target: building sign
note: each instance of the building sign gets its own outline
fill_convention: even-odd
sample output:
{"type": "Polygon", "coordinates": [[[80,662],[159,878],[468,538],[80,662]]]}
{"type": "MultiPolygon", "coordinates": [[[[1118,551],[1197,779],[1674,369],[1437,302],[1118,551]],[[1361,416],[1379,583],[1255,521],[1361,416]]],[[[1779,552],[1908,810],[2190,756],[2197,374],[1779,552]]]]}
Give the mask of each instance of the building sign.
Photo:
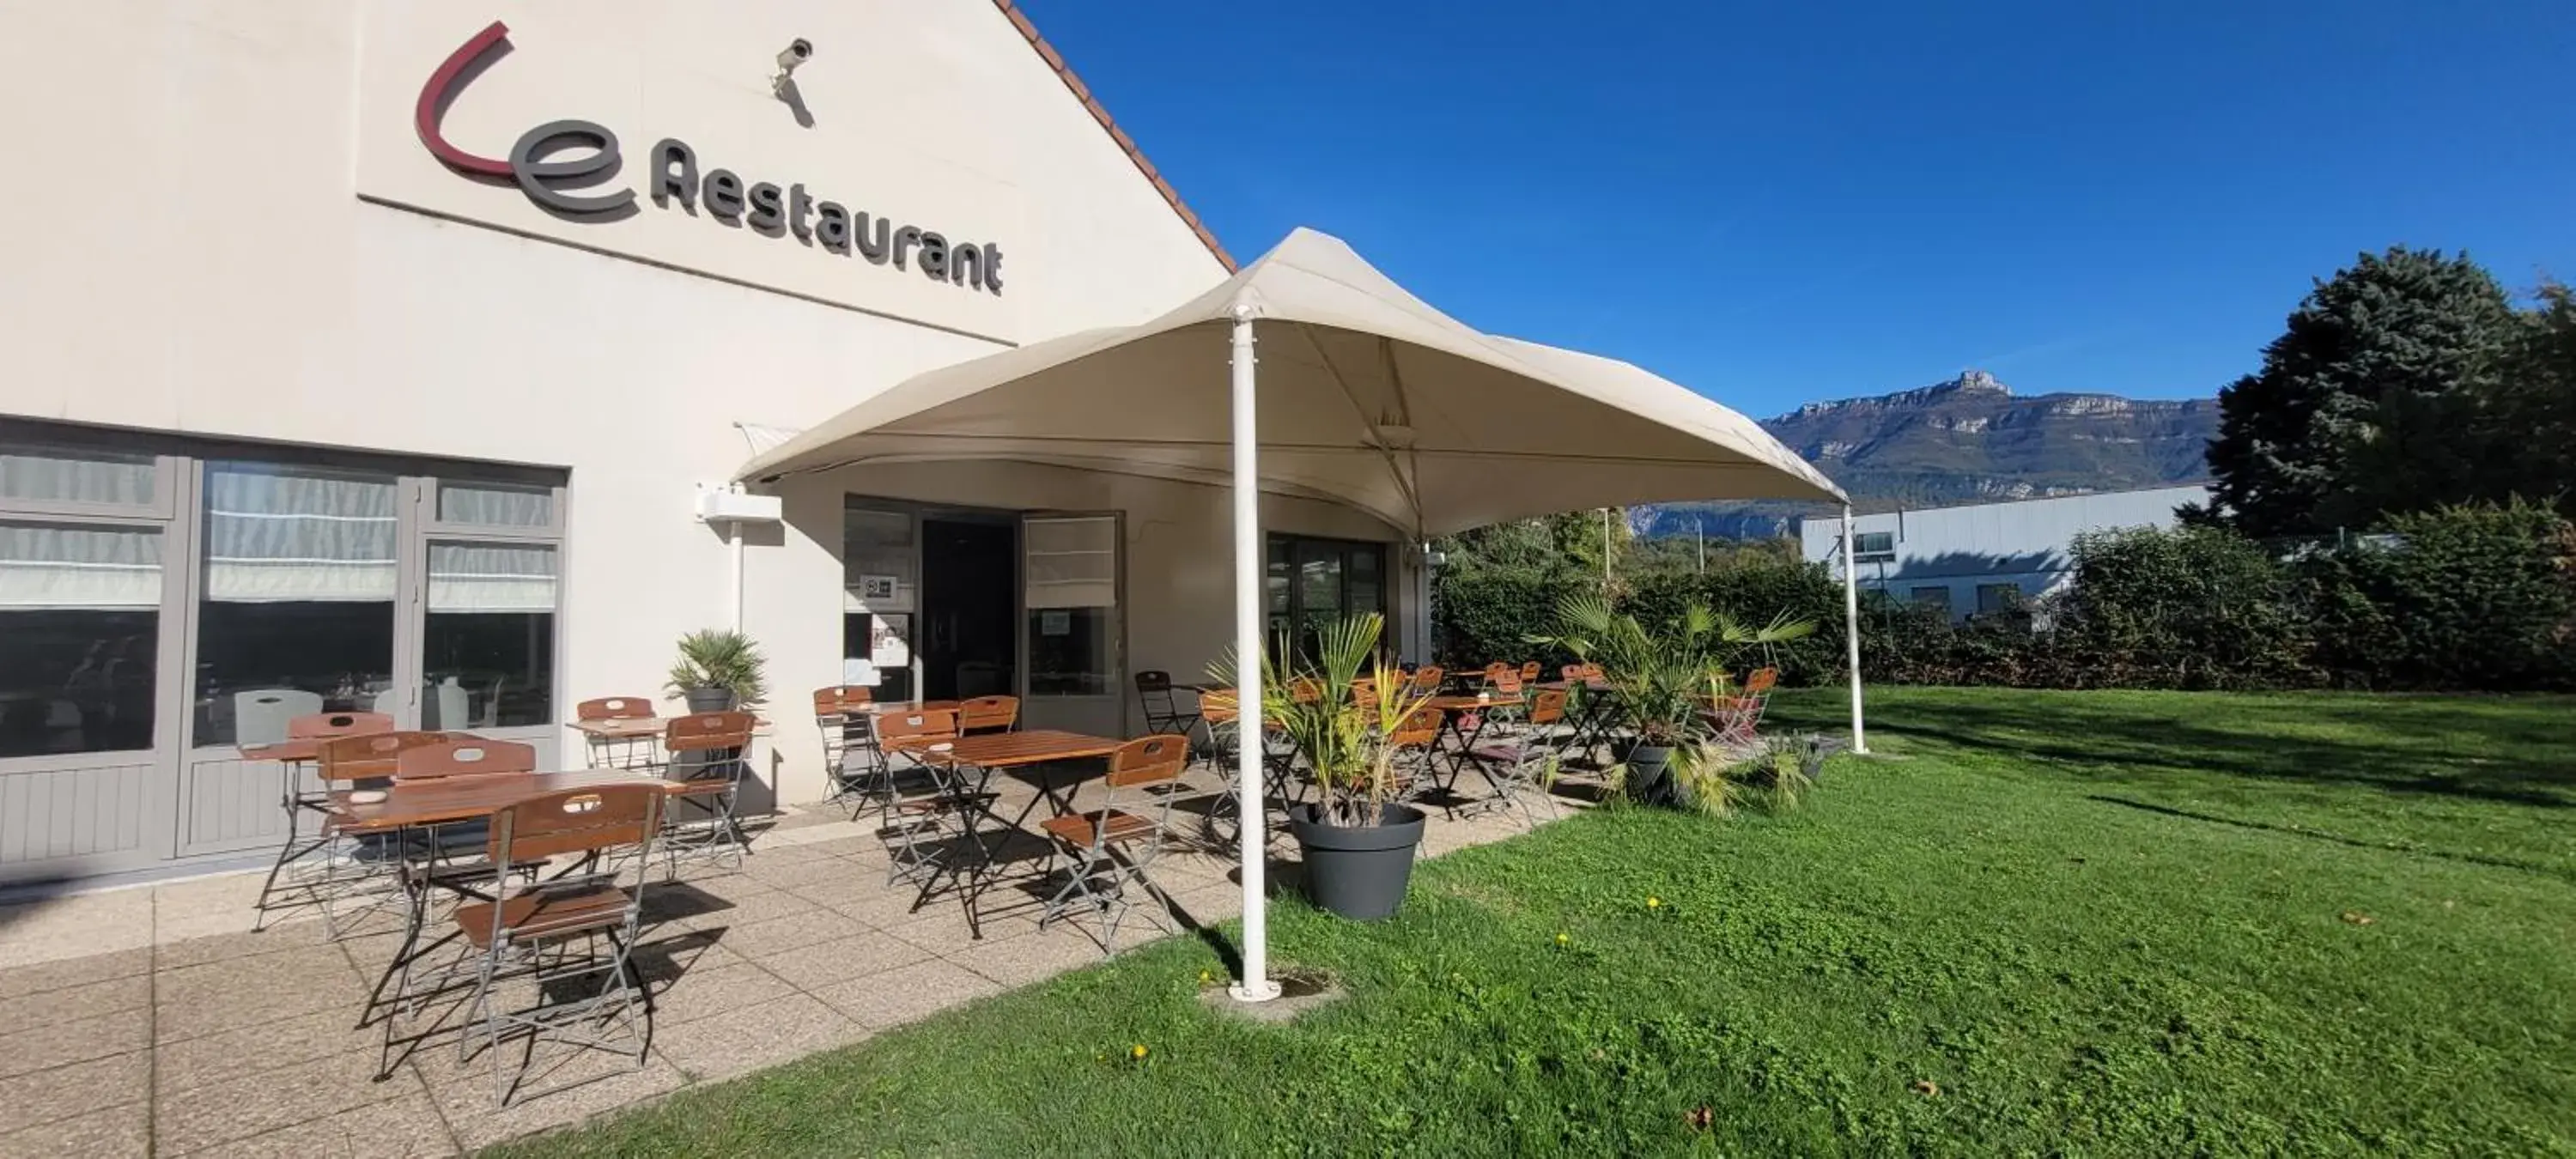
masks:
{"type": "MultiPolygon", "coordinates": [[[[717,226],[742,228],[773,241],[790,238],[828,256],[863,259],[871,265],[914,272],[931,281],[1000,295],[1004,289],[1003,252],[997,243],[972,241],[848,206],[796,182],[750,180],[726,168],[701,166],[697,152],[683,140],[663,137],[650,149],[643,178],[656,211],[702,218],[717,226]]],[[[511,183],[538,208],[561,220],[605,224],[638,214],[636,190],[616,184],[626,164],[619,138],[607,125],[564,118],[538,124],[520,135],[504,157],[474,154],[445,138],[442,116],[461,90],[508,48],[508,26],[496,20],[452,52],[423,85],[414,107],[414,126],[423,146],[448,169],[475,180],[511,183]]]]}

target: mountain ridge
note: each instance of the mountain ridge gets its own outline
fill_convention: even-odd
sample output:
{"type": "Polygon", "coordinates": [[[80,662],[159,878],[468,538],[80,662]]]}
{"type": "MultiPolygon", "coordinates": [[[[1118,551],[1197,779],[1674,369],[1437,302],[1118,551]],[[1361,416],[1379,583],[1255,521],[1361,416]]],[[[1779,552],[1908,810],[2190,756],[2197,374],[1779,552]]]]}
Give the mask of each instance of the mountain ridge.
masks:
{"type": "MultiPolygon", "coordinates": [[[[2183,484],[2207,479],[2205,448],[2218,429],[2216,399],[2149,400],[2086,391],[2022,396],[1984,370],[1969,370],[1950,380],[1881,395],[1811,402],[1759,425],[1843,486],[1859,511],[1946,506],[2183,484]]],[[[1804,506],[1777,503],[1709,502],[1656,504],[1630,510],[1631,528],[1641,535],[1690,535],[1698,528],[1735,539],[1784,534],[1804,506]]]]}

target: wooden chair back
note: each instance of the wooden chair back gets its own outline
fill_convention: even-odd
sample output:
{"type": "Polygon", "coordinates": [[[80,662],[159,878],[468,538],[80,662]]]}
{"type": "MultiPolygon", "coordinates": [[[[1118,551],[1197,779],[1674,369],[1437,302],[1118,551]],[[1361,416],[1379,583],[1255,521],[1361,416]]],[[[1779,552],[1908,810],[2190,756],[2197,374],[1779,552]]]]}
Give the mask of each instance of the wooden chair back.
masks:
{"type": "Polygon", "coordinates": [[[1212,725],[1234,723],[1239,719],[1238,704],[1238,694],[1232,691],[1212,691],[1203,693],[1200,698],[1200,714],[1203,720],[1212,725]]]}
{"type": "Polygon", "coordinates": [[[287,721],[286,732],[287,739],[317,739],[388,732],[395,729],[394,718],[387,714],[371,712],[337,712],[299,716],[287,721]]]}
{"type": "Polygon", "coordinates": [[[1597,663],[1586,662],[1580,666],[1582,679],[1589,681],[1596,681],[1604,678],[1603,668],[1597,663]]]}
{"type": "Polygon", "coordinates": [[[551,793],[524,800],[499,812],[490,835],[489,855],[494,865],[523,864],[560,855],[596,852],[644,844],[657,830],[665,792],[659,785],[641,782],[629,785],[609,785],[551,793]]]}
{"type": "Polygon", "coordinates": [[[405,751],[438,743],[458,735],[432,731],[389,731],[327,738],[317,746],[317,763],[321,775],[325,780],[354,781],[385,779],[396,775],[398,756],[405,751]]]}
{"type": "Polygon", "coordinates": [[[1445,678],[1445,670],[1437,665],[1425,665],[1415,670],[1413,677],[1414,686],[1417,691],[1428,693],[1437,691],[1445,678]]]}
{"type": "Polygon", "coordinates": [[[1755,671],[1749,675],[1744,687],[1744,693],[1749,696],[1760,696],[1769,692],[1776,684],[1779,673],[1776,667],[1764,667],[1755,671]]]}
{"type": "Polygon", "coordinates": [[[1018,722],[1019,701],[1016,697],[1005,695],[989,695],[962,701],[958,713],[958,728],[963,732],[999,729],[1006,730],[1015,728],[1018,722]]]}
{"type": "Polygon", "coordinates": [[[845,685],[825,687],[815,690],[812,697],[814,713],[817,718],[833,718],[870,712],[874,703],[873,690],[864,686],[845,685]]]}
{"type": "Polygon", "coordinates": [[[1292,700],[1299,703],[1310,703],[1319,700],[1324,692],[1320,682],[1312,678],[1300,677],[1290,681],[1289,691],[1292,700]]]}
{"type": "Polygon", "coordinates": [[[695,714],[674,718],[664,727],[664,747],[673,754],[742,748],[749,746],[754,725],[752,715],[738,710],[695,714]]]}
{"type": "Polygon", "coordinates": [[[1488,664],[1483,671],[1483,678],[1488,683],[1495,683],[1506,677],[1517,678],[1518,671],[1517,667],[1505,662],[1496,661],[1488,664]]]}
{"type": "Polygon", "coordinates": [[[1538,681],[1543,672],[1541,664],[1535,660],[1523,662],[1518,674],[1521,681],[1525,684],[1530,684],[1538,681]]]}
{"type": "Polygon", "coordinates": [[[1374,704],[1377,700],[1377,682],[1372,678],[1358,678],[1353,681],[1351,688],[1353,702],[1358,705],[1365,706],[1374,704]]]}
{"type": "Polygon", "coordinates": [[[1563,718],[1569,695],[1567,690],[1547,689],[1539,692],[1527,718],[1531,725],[1547,725],[1555,723],[1563,718]]]}
{"type": "Polygon", "coordinates": [[[581,721],[592,721],[646,719],[657,716],[654,704],[648,697],[612,696],[581,701],[576,706],[576,720],[581,721]]]}
{"type": "Polygon", "coordinates": [[[465,734],[442,734],[437,741],[398,751],[395,758],[394,778],[398,783],[447,779],[452,777],[533,774],[538,766],[534,746],[515,742],[488,740],[465,734]]]}
{"type": "Polygon", "coordinates": [[[1177,781],[1181,776],[1189,758],[1189,744],[1186,738],[1165,734],[1144,737],[1127,742],[1111,755],[1105,782],[1107,787],[1114,789],[1144,784],[1177,781]]]}
{"type": "Polygon", "coordinates": [[[1560,666],[1560,678],[1570,684],[1580,682],[1585,679],[1584,666],[1578,663],[1570,663],[1560,666]]]}
{"type": "Polygon", "coordinates": [[[1490,681],[1493,692],[1500,696],[1519,696],[1523,691],[1523,684],[1518,670],[1506,669],[1491,675],[1490,681]]]}
{"type": "Polygon", "coordinates": [[[1387,739],[1389,744],[1401,748],[1428,746],[1436,740],[1442,725],[1442,712],[1425,704],[1407,714],[1387,739]]]}
{"type": "Polygon", "coordinates": [[[890,748],[927,741],[952,740],[958,735],[957,716],[955,710],[924,710],[881,713],[874,717],[874,727],[880,743],[890,748]]]}

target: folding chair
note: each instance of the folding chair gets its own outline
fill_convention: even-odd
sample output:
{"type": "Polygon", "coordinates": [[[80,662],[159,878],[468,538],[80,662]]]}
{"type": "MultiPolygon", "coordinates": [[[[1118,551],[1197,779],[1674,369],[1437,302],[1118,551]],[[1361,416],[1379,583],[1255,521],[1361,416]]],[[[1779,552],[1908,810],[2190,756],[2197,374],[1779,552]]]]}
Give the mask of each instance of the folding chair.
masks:
{"type": "Polygon", "coordinates": [[[671,877],[675,879],[683,856],[730,857],[732,865],[739,867],[749,840],[740,825],[737,808],[755,721],[748,712],[728,711],[696,714],[672,719],[665,727],[663,742],[665,753],[664,778],[674,784],[662,815],[664,828],[657,842],[665,853],[671,877]]]}
{"type": "MultiPolygon", "coordinates": [[[[424,831],[405,831],[398,846],[403,887],[409,900],[404,940],[396,955],[393,1002],[412,996],[411,1008],[416,1011],[419,1003],[413,989],[415,965],[446,939],[421,949],[418,942],[428,928],[432,890],[462,893],[500,880],[500,873],[484,856],[491,832],[488,820],[476,819],[430,826],[424,831]]],[[[394,752],[392,777],[395,787],[466,778],[532,777],[536,769],[535,747],[522,743],[486,740],[463,733],[445,733],[394,752]]]]}
{"type": "MultiPolygon", "coordinates": [[[[1238,838],[1241,812],[1239,767],[1237,757],[1241,728],[1236,693],[1211,691],[1201,696],[1201,715],[1210,739],[1206,752],[1210,769],[1220,782],[1205,816],[1205,831],[1213,846],[1230,849],[1238,838]]],[[[1296,752],[1283,741],[1276,744],[1266,728],[1261,738],[1266,797],[1289,803],[1295,796],[1290,781],[1296,752]]],[[[1283,810],[1265,810],[1273,840],[1285,832],[1286,820],[1283,810]]]]}
{"type": "Polygon", "coordinates": [[[1518,809],[1526,826],[1534,828],[1539,818],[1525,795],[1533,793],[1547,804],[1550,818],[1557,816],[1557,806],[1547,787],[1577,731],[1566,715],[1569,691],[1549,689],[1539,691],[1528,714],[1528,729],[1519,735],[1476,745],[1469,753],[1495,794],[1480,805],[1495,809],[1518,809]]]}
{"type": "Polygon", "coordinates": [[[958,737],[957,714],[952,710],[925,710],[916,712],[897,711],[878,714],[872,724],[887,763],[886,790],[880,806],[880,837],[892,836],[898,843],[890,852],[888,882],[905,881],[926,882],[938,869],[943,851],[939,846],[955,804],[947,790],[954,771],[932,746],[954,741],[958,737]]]}
{"type": "Polygon", "coordinates": [[[1498,661],[1487,664],[1482,673],[1482,688],[1495,688],[1506,679],[1517,681],[1519,674],[1518,666],[1505,662],[1498,661]]]}
{"type": "MultiPolygon", "coordinates": [[[[280,877],[291,865],[319,852],[327,853],[317,880],[328,881],[331,871],[327,851],[332,841],[326,830],[329,813],[328,784],[308,786],[306,761],[280,761],[280,802],[290,826],[264,883],[256,906],[255,929],[263,924],[280,877]],[[317,814],[317,835],[309,841],[302,838],[302,815],[307,811],[317,814]]],[[[391,731],[395,727],[392,716],[370,712],[308,714],[290,719],[284,727],[287,741],[314,740],[391,731]]],[[[315,881],[289,881],[289,888],[312,889],[315,881]]]]}
{"type": "MultiPolygon", "coordinates": [[[[653,747],[657,738],[650,733],[629,737],[589,736],[587,740],[592,767],[635,769],[650,767],[653,763],[653,747]]],[[[652,701],[644,697],[614,696],[582,701],[576,705],[576,720],[584,722],[607,721],[648,721],[658,716],[652,701]]]]}
{"type": "Polygon", "coordinates": [[[1016,697],[1005,695],[988,695],[962,701],[958,711],[958,727],[962,734],[1014,730],[1018,725],[1019,702],[1016,697]]]}
{"type": "Polygon", "coordinates": [[[1754,740],[1770,694],[1778,679],[1778,669],[1765,666],[1749,674],[1741,692],[1732,696],[1721,695],[1716,701],[1713,714],[1719,741],[1729,744],[1748,745],[1754,740]]]}
{"type": "Polygon", "coordinates": [[[873,691],[865,686],[842,686],[820,688],[813,693],[814,715],[821,735],[827,779],[832,791],[826,803],[853,802],[853,820],[868,800],[881,791],[886,765],[873,728],[874,706],[873,691]]]}
{"type": "MultiPolygon", "coordinates": [[[[398,896],[406,843],[398,834],[364,834],[344,839],[339,816],[335,812],[324,821],[323,838],[332,843],[323,880],[314,884],[327,938],[337,939],[341,935],[340,914],[335,903],[376,892],[388,899],[398,896]]],[[[332,737],[318,744],[316,763],[324,785],[345,785],[352,790],[381,790],[392,784],[401,752],[449,742],[449,733],[419,731],[390,731],[332,737]]]]}
{"type": "Polygon", "coordinates": [[[1087,910],[1099,921],[1103,954],[1113,954],[1119,925],[1133,905],[1127,889],[1131,884],[1156,902],[1161,899],[1145,871],[1162,847],[1176,793],[1167,791],[1181,779],[1190,748],[1183,737],[1156,735],[1130,741],[1111,754],[1101,806],[1095,810],[1064,812],[1040,825],[1070,865],[1068,881],[1048,900],[1040,927],[1087,910]]]}
{"type": "MultiPolygon", "coordinates": [[[[574,867],[554,878],[456,909],[453,922],[479,956],[478,978],[464,1025],[482,1020],[493,1061],[497,1102],[507,1108],[521,1092],[501,1060],[503,1038],[524,1032],[529,1037],[520,1076],[535,1065],[537,1046],[553,1033],[581,1049],[622,1050],[619,1038],[631,1042],[636,1067],[644,1067],[649,1039],[650,1004],[630,958],[665,800],[663,786],[639,783],[549,793],[516,804],[496,815],[486,856],[502,877],[558,858],[577,857],[574,867]],[[525,1006],[503,1003],[494,986],[504,979],[525,981],[534,1001],[525,1006]],[[622,884],[618,857],[631,849],[636,873],[633,885],[622,884]]],[[[472,1035],[460,1034],[460,1061],[470,1057],[472,1035]]]]}
{"type": "Polygon", "coordinates": [[[1530,660],[1523,663],[1520,667],[1518,674],[1522,683],[1528,685],[1537,683],[1543,671],[1542,665],[1537,660],[1530,660]]]}
{"type": "Polygon", "coordinates": [[[1391,781],[1389,799],[1401,802],[1418,801],[1426,797],[1432,788],[1442,788],[1433,763],[1445,717],[1443,711],[1425,704],[1410,711],[1382,741],[1396,753],[1390,767],[1391,781]]]}
{"type": "Polygon", "coordinates": [[[1423,665],[1415,670],[1412,677],[1414,691],[1426,695],[1439,693],[1445,679],[1445,671],[1440,665],[1423,665]]]}
{"type": "Polygon", "coordinates": [[[1169,673],[1161,670],[1147,670],[1136,673],[1135,682],[1147,731],[1188,736],[1200,723],[1200,714],[1196,711],[1185,711],[1181,707],[1169,673]]]}

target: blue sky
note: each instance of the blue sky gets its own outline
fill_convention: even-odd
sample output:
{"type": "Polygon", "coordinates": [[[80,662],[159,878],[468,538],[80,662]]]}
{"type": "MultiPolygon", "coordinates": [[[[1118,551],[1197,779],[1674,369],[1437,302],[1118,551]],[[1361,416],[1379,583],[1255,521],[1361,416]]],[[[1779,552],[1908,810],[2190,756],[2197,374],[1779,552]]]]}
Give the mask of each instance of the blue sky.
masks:
{"type": "Polygon", "coordinates": [[[1815,399],[1902,390],[1981,365],[2025,393],[2089,389],[2160,398],[2205,395],[2250,368],[2312,278],[2391,243],[2469,250],[2516,289],[2576,270],[2576,115],[2562,80],[2576,64],[2576,6],[2561,0],[2267,2],[1720,5],[1632,0],[1221,4],[1170,0],[1022,0],[1041,29],[1237,256],[1249,260],[1300,223],[1337,234],[1423,297],[1479,328],[1628,358],[1760,417],[1815,399]]]}

